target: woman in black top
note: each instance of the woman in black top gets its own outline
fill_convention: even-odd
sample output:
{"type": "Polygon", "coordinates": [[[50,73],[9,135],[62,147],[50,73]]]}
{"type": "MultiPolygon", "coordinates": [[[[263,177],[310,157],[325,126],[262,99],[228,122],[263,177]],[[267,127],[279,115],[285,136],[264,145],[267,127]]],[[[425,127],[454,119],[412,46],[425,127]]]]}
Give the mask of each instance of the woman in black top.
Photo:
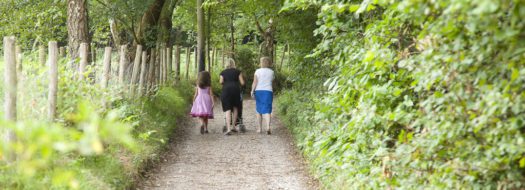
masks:
{"type": "Polygon", "coordinates": [[[242,76],[240,71],[235,68],[235,61],[232,59],[228,59],[228,64],[226,69],[220,73],[220,83],[223,85],[221,97],[222,107],[226,115],[226,122],[227,130],[226,135],[230,135],[232,130],[231,131],[232,111],[233,113],[233,121],[237,121],[238,110],[242,103],[240,95],[241,91],[240,86],[246,84],[242,76]]]}

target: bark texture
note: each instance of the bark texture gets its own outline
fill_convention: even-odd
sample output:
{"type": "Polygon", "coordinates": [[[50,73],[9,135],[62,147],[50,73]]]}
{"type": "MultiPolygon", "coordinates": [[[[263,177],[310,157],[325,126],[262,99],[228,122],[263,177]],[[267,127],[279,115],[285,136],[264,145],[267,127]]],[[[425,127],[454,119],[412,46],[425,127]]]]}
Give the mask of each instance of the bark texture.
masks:
{"type": "Polygon", "coordinates": [[[197,50],[198,70],[199,72],[205,70],[205,30],[204,26],[205,20],[204,15],[204,11],[202,7],[203,0],[197,0],[197,19],[198,29],[197,46],[197,50]]]}
{"type": "Polygon", "coordinates": [[[87,0],[68,0],[68,8],[67,12],[68,16],[67,22],[68,34],[68,51],[70,52],[70,56],[72,60],[78,58],[79,54],[78,50],[81,43],[90,43],[88,27],[88,17],[87,0]]]}

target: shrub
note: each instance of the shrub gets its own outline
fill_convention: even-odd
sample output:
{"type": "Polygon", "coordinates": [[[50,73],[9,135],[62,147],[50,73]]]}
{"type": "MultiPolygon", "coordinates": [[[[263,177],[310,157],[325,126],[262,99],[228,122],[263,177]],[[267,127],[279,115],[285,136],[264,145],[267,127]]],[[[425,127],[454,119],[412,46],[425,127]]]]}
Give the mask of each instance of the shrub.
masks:
{"type": "MultiPolygon", "coordinates": [[[[320,27],[315,32],[323,38],[311,56],[331,71],[329,79],[323,81],[327,89],[315,95],[306,95],[311,102],[303,103],[303,99],[293,99],[309,90],[308,80],[300,80],[295,83],[295,92],[285,93],[283,103],[278,104],[288,121],[313,121],[303,127],[304,122],[290,123],[295,131],[300,131],[299,143],[311,162],[316,173],[328,189],[383,189],[388,188],[411,189],[519,189],[525,187],[525,156],[523,122],[525,118],[523,97],[525,74],[524,43],[520,43],[525,22],[522,18],[525,14],[522,10],[525,4],[515,1],[415,1],[411,0],[393,1],[358,1],[351,3],[346,1],[330,0],[323,3],[318,15],[320,27]],[[315,114],[296,113],[299,107],[313,105],[315,114]]],[[[320,5],[315,1],[295,1],[295,5],[301,8],[320,5]]],[[[296,72],[297,76],[313,74],[296,72]]],[[[300,68],[305,64],[297,63],[300,68]]]]}

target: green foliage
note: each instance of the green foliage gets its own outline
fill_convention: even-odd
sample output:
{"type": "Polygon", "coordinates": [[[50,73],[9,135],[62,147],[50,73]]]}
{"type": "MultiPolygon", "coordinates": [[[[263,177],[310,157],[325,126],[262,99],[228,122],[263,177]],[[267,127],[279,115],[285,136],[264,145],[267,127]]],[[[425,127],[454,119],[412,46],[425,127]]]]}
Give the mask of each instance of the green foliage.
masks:
{"type": "Polygon", "coordinates": [[[310,57],[320,60],[323,66],[307,66],[331,72],[327,80],[307,76],[312,72],[298,72],[294,90],[285,94],[279,102],[279,109],[298,136],[300,147],[310,159],[314,170],[325,186],[330,189],[382,189],[386,188],[415,189],[425,188],[430,189],[516,189],[523,188],[525,155],[523,127],[524,116],[524,54],[525,44],[521,38],[525,25],[523,20],[525,3],[518,1],[417,1],[413,0],[393,1],[384,0],[346,1],[301,1],[287,3],[300,9],[318,7],[318,29],[314,32],[323,39],[310,57]],[[312,80],[302,80],[301,78],[313,79],[314,83],[324,82],[326,90],[319,93],[300,95],[310,90],[312,80]],[[300,113],[313,105],[313,112],[300,113]]]}
{"type": "MultiPolygon", "coordinates": [[[[23,69],[19,74],[18,102],[19,108],[19,122],[15,123],[0,120],[0,125],[15,132],[18,140],[11,142],[0,141],[0,189],[39,189],[44,186],[53,189],[124,189],[132,186],[140,171],[150,163],[158,159],[159,153],[166,145],[178,119],[186,113],[189,100],[192,94],[184,89],[191,88],[187,82],[182,81],[174,88],[162,87],[154,95],[135,100],[123,98],[118,87],[103,89],[89,77],[86,81],[77,81],[77,75],[72,73],[64,59],[59,65],[58,117],[55,123],[46,122],[47,82],[47,69],[35,61],[37,56],[28,53],[24,56],[23,69]],[[8,155],[16,155],[16,161],[7,161],[8,155]]],[[[117,86],[112,79],[110,87],[117,86]]],[[[87,77],[94,68],[89,67],[87,77]]],[[[3,64],[0,64],[0,72],[3,72],[3,64]]]]}
{"type": "Polygon", "coordinates": [[[249,47],[251,46],[241,46],[236,49],[235,57],[236,65],[236,66],[242,73],[245,80],[247,86],[250,88],[253,81],[254,74],[256,69],[259,67],[258,64],[257,56],[254,52],[252,48],[249,47]]]}
{"type": "Polygon", "coordinates": [[[20,45],[25,49],[34,48],[35,45],[47,45],[47,42],[53,40],[61,42],[65,41],[67,37],[67,29],[66,24],[67,13],[66,11],[67,1],[63,0],[30,0],[20,1],[0,0],[0,27],[0,37],[13,35],[17,37],[18,43],[20,45]]]}
{"type": "Polygon", "coordinates": [[[79,112],[74,115],[74,128],[61,125],[29,121],[16,123],[1,121],[2,125],[13,131],[17,137],[17,140],[9,143],[3,142],[0,151],[0,157],[16,155],[16,161],[11,162],[4,160],[0,161],[2,173],[0,176],[0,187],[10,189],[31,189],[44,186],[61,187],[75,189],[80,188],[78,178],[79,172],[72,167],[75,157],[79,158],[93,155],[102,154],[105,146],[118,146],[123,145],[128,148],[134,149],[135,143],[130,132],[131,129],[119,121],[116,112],[110,112],[104,117],[100,117],[87,103],[81,103],[78,108],[79,112]],[[40,178],[44,178],[41,180],[35,180],[40,178]]]}

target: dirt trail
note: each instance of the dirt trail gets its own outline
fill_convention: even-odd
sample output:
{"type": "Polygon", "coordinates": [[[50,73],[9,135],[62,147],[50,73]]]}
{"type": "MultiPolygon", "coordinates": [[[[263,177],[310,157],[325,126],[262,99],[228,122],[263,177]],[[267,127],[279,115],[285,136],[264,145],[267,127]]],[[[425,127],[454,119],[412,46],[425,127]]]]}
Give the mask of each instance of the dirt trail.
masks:
{"type": "Polygon", "coordinates": [[[255,102],[251,100],[244,100],[244,120],[248,131],[243,134],[236,134],[229,136],[223,135],[222,130],[224,123],[224,115],[219,105],[214,109],[215,119],[209,121],[209,134],[201,135],[198,127],[199,121],[193,118],[188,120],[176,130],[176,139],[170,146],[170,151],[163,157],[163,162],[146,174],[146,179],[139,189],[261,189],[295,189],[300,190],[317,189],[317,183],[308,174],[302,158],[296,151],[289,133],[287,129],[281,125],[277,118],[273,117],[273,135],[255,133],[255,102]]]}

